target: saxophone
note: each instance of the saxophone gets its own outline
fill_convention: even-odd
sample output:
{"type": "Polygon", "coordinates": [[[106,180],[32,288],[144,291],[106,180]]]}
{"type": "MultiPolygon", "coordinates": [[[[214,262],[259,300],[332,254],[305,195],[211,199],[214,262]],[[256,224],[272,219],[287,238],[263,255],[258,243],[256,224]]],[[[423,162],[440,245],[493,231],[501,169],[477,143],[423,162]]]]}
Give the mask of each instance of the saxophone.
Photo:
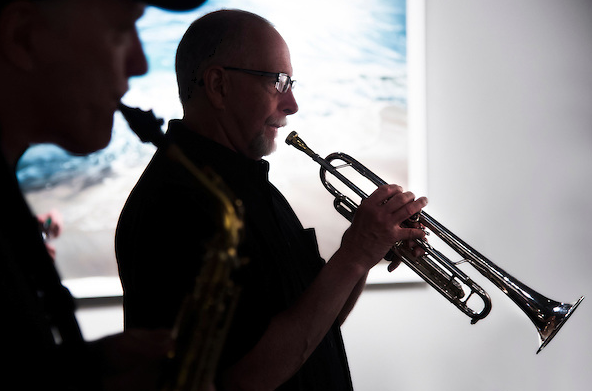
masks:
{"type": "Polygon", "coordinates": [[[172,333],[175,347],[169,352],[167,367],[164,373],[162,391],[206,391],[212,388],[217,365],[238,299],[241,288],[233,278],[246,261],[238,256],[237,248],[240,242],[243,226],[243,214],[241,201],[235,198],[219,177],[214,172],[198,168],[185,156],[180,148],[166,139],[161,129],[164,120],[156,118],[151,110],[147,112],[120,104],[119,108],[130,127],[143,142],[149,142],[164,151],[169,158],[179,163],[195,177],[197,185],[205,189],[215,202],[217,210],[216,233],[213,238],[207,245],[205,257],[193,290],[186,298],[177,317],[172,333]]]}

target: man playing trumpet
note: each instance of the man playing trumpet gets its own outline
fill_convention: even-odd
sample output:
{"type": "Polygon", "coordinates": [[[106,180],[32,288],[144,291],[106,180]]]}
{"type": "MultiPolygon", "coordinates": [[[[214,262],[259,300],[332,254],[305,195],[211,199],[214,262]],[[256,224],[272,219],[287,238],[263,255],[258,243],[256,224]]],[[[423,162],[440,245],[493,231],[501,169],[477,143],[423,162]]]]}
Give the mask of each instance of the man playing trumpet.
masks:
{"type": "MultiPolygon", "coordinates": [[[[183,119],[171,121],[167,135],[197,165],[215,171],[243,203],[245,211],[245,234],[241,252],[250,262],[240,277],[243,290],[220,360],[217,389],[290,390],[349,390],[352,386],[340,329],[362,290],[369,270],[399,241],[410,241],[425,237],[422,229],[402,227],[402,223],[428,204],[424,197],[419,198],[395,185],[381,186],[360,205],[352,224],[343,236],[341,246],[326,263],[319,255],[314,230],[304,229],[283,196],[267,179],[269,164],[262,158],[274,151],[277,133],[286,125],[286,118],[299,110],[293,92],[292,69],[288,47],[280,35],[267,20],[242,10],[216,11],[195,21],[185,34],[178,48],[176,67],[180,97],[184,111],[183,119]]],[[[171,327],[183,299],[193,285],[203,257],[204,244],[212,235],[209,199],[192,185],[192,178],[158,150],[130,196],[121,215],[116,236],[116,250],[124,291],[125,327],[171,327]]]]}

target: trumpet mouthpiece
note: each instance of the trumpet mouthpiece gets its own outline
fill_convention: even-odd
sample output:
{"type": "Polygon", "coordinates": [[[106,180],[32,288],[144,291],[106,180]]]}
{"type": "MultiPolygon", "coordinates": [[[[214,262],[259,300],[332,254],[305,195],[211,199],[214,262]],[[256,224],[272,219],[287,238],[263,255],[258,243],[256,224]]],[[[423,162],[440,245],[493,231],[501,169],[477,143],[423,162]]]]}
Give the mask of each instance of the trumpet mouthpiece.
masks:
{"type": "Polygon", "coordinates": [[[294,141],[294,139],[298,138],[298,135],[296,131],[292,131],[287,137],[285,141],[287,145],[293,145],[294,141]]]}

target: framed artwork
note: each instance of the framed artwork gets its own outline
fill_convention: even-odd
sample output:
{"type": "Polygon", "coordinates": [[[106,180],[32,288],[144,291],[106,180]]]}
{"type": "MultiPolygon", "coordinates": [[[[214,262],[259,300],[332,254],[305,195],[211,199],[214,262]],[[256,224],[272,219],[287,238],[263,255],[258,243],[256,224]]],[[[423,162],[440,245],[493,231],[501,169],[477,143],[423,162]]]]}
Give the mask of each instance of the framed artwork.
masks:
{"type": "MultiPolygon", "coordinates": [[[[174,65],[177,44],[192,21],[204,14],[222,8],[239,8],[256,13],[270,20],[285,39],[290,49],[296,83],[294,93],[299,106],[299,112],[288,117],[288,125],[278,137],[276,152],[265,159],[271,163],[270,180],[284,193],[305,226],[316,228],[321,255],[327,260],[338,246],[348,222],[333,209],[333,199],[320,182],[318,172],[319,166],[304,154],[285,144],[284,140],[290,131],[296,130],[310,147],[322,156],[339,151],[353,156],[389,183],[397,183],[419,195],[425,195],[425,130],[423,107],[423,1],[385,0],[324,1],[304,0],[288,3],[275,0],[210,0],[194,12],[172,13],[149,7],[137,25],[149,64],[148,74],[130,80],[130,89],[122,101],[129,106],[150,110],[166,121],[183,116],[178,98],[174,65]]],[[[87,156],[72,156],[54,145],[39,145],[32,148],[21,159],[17,171],[20,184],[34,212],[41,214],[55,209],[63,218],[63,233],[48,244],[55,246],[57,267],[65,284],[77,298],[116,297],[121,295],[114,250],[114,234],[119,215],[127,197],[155,150],[153,146],[144,144],[130,130],[120,114],[116,112],[112,141],[106,149],[87,156]]],[[[390,283],[420,281],[412,272],[399,268],[396,273],[385,274],[386,266],[379,264],[373,270],[368,283],[390,283]]]]}

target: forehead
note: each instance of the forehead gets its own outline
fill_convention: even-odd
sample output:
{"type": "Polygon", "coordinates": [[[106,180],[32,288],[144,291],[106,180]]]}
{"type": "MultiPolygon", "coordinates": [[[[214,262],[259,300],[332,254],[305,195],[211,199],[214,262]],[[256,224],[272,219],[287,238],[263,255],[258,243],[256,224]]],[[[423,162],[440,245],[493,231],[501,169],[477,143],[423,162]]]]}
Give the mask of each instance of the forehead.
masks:
{"type": "Polygon", "coordinates": [[[272,26],[266,25],[258,25],[246,29],[242,54],[242,61],[246,67],[254,69],[292,74],[292,69],[289,49],[285,41],[279,33],[272,26]]]}

